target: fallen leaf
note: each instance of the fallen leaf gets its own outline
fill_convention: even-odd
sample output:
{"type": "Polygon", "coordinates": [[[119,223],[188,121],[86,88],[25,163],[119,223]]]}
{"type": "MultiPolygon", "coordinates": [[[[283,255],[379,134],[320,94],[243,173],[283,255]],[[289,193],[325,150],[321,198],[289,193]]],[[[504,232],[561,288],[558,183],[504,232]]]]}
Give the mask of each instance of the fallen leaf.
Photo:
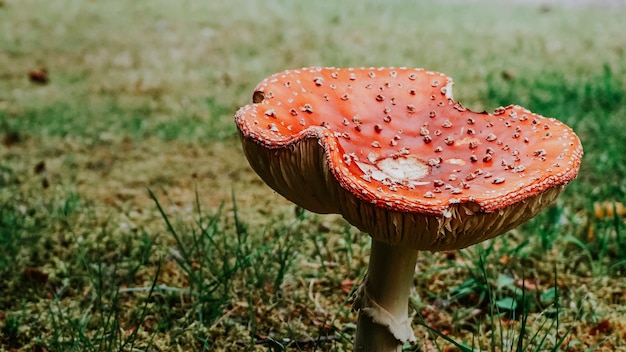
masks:
{"type": "Polygon", "coordinates": [[[341,282],[340,286],[341,290],[345,293],[350,293],[356,281],[357,280],[351,279],[345,279],[341,282]]]}
{"type": "Polygon", "coordinates": [[[611,325],[609,320],[603,320],[590,329],[589,334],[589,335],[594,336],[598,334],[606,334],[610,332],[611,330],[611,325]]]}
{"type": "Polygon", "coordinates": [[[43,67],[40,68],[31,70],[28,74],[29,80],[33,83],[39,84],[43,85],[48,83],[49,81],[48,73],[47,68],[43,67]]]}
{"type": "Polygon", "coordinates": [[[532,291],[537,290],[538,284],[537,286],[536,282],[529,280],[531,279],[527,279],[521,280],[523,279],[518,279],[516,282],[516,286],[521,288],[523,287],[524,289],[532,291]]]}
{"type": "Polygon", "coordinates": [[[616,202],[606,201],[604,202],[595,202],[593,206],[594,206],[594,213],[598,219],[608,218],[612,218],[617,215],[617,216],[622,217],[626,215],[626,207],[620,202],[616,202]]]}
{"type": "Polygon", "coordinates": [[[129,328],[125,330],[124,331],[125,335],[129,336],[130,335],[138,328],[134,325],[129,328]]]}
{"type": "Polygon", "coordinates": [[[595,237],[595,230],[593,225],[591,225],[588,227],[587,234],[587,241],[593,241],[595,237]]]}
{"type": "Polygon", "coordinates": [[[32,267],[28,267],[23,270],[22,275],[24,278],[29,280],[37,284],[42,286],[46,284],[48,281],[48,274],[44,273],[40,269],[32,267]]]}

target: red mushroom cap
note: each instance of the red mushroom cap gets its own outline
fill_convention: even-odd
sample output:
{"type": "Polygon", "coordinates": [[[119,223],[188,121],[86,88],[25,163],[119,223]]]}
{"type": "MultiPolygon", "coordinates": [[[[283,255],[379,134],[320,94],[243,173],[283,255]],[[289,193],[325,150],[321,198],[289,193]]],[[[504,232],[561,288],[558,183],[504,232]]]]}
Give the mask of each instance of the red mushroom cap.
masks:
{"type": "Polygon", "coordinates": [[[582,146],[574,132],[558,120],[540,116],[518,106],[499,108],[492,114],[472,112],[453,100],[451,94],[452,80],[444,74],[419,69],[401,68],[374,68],[344,69],[315,67],[286,71],[270,76],[258,85],[253,96],[254,103],[240,108],[235,118],[249,162],[268,185],[293,202],[314,212],[342,214],[349,222],[381,241],[432,250],[460,248],[500,234],[530,218],[557,197],[563,186],[576,177],[582,156],[582,146]]]}

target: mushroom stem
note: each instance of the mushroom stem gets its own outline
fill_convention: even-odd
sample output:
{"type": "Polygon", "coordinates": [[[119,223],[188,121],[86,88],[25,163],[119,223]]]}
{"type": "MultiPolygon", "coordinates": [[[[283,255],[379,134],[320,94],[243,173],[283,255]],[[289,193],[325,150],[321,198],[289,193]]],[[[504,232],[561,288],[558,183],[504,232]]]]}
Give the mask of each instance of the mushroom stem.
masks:
{"type": "Polygon", "coordinates": [[[354,351],[401,351],[402,344],[407,341],[415,341],[415,339],[408,314],[408,304],[410,289],[413,285],[414,274],[417,257],[417,251],[407,246],[393,246],[372,239],[372,246],[370,260],[367,274],[357,292],[354,307],[359,312],[354,351]]]}

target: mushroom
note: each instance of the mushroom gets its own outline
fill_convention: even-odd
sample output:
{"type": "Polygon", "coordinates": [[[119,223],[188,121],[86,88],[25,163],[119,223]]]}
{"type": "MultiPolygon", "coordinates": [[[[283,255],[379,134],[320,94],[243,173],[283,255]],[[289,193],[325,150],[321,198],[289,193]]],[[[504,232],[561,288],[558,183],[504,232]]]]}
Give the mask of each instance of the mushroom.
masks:
{"type": "Polygon", "coordinates": [[[356,293],[354,308],[360,310],[354,348],[358,351],[399,351],[403,342],[415,340],[408,315],[408,300],[419,250],[438,251],[464,248],[501,234],[528,220],[551,203],[577,175],[583,153],[580,141],[571,129],[556,119],[543,117],[518,106],[499,107],[491,114],[471,111],[452,99],[452,80],[444,74],[414,68],[331,68],[311,67],[277,73],[263,80],[255,89],[252,104],[239,108],[235,117],[244,152],[251,166],[271,188],[294,203],[313,212],[341,214],[349,223],[372,236],[371,253],[367,274],[356,293]]]}

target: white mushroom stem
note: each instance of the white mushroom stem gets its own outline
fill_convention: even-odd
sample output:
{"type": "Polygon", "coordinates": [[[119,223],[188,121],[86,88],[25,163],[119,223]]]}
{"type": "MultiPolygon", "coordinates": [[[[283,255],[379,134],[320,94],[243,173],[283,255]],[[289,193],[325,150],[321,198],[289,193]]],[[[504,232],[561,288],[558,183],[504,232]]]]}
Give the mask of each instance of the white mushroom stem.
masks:
{"type": "Polygon", "coordinates": [[[413,285],[414,274],[418,251],[407,246],[392,246],[372,239],[372,246],[370,260],[367,274],[357,292],[354,307],[359,312],[354,351],[400,351],[404,342],[416,340],[413,332],[408,314],[408,305],[410,290],[413,285]]]}

